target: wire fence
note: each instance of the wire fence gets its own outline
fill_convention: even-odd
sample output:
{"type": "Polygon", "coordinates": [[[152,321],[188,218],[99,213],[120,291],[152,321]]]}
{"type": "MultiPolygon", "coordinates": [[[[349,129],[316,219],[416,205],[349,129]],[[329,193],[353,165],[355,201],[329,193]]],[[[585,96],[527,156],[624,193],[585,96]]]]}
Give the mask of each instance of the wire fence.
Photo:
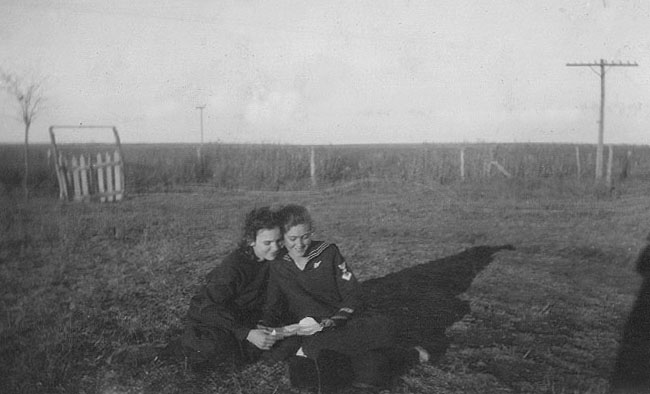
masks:
{"type": "MultiPolygon", "coordinates": [[[[188,185],[202,184],[227,189],[272,190],[304,190],[315,187],[324,187],[361,179],[398,179],[402,181],[428,184],[437,183],[469,182],[497,177],[510,177],[524,179],[547,178],[570,178],[587,181],[595,179],[596,146],[592,145],[548,144],[450,144],[301,146],[268,144],[251,145],[219,144],[205,144],[199,156],[197,146],[186,144],[123,144],[124,180],[126,192],[164,191],[188,185]]],[[[609,154],[611,150],[611,176],[614,181],[631,177],[640,178],[650,177],[650,146],[617,145],[605,150],[605,171],[610,163],[609,154]]],[[[54,157],[48,144],[30,146],[30,188],[42,194],[58,195],[57,177],[54,167],[54,157]]],[[[0,145],[0,182],[6,191],[21,186],[23,172],[22,145],[0,145]]],[[[106,148],[102,144],[66,145],[67,150],[76,154],[94,155],[106,148]]]]}

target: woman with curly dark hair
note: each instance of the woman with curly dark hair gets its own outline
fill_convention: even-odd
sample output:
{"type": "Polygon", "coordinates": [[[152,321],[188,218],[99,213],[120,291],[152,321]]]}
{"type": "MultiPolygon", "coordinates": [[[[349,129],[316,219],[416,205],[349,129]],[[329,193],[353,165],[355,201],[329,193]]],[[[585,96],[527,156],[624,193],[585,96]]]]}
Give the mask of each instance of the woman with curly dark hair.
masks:
{"type": "Polygon", "coordinates": [[[257,324],[260,320],[268,282],[269,261],[275,259],[281,247],[281,233],[277,213],[267,206],[251,210],[246,216],[242,236],[237,248],[228,255],[207,274],[206,282],[192,299],[186,317],[186,327],[182,336],[174,345],[169,347],[167,353],[184,357],[192,364],[221,364],[228,361],[249,362],[257,360],[263,351],[271,348],[279,337],[262,328],[258,328],[257,324]]]}

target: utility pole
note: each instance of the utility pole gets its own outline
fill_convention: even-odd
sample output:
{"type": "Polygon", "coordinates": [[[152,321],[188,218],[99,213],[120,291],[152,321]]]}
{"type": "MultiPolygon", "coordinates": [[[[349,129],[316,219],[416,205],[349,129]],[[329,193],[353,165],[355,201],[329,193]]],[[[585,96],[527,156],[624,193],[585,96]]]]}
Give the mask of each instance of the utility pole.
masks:
{"type": "Polygon", "coordinates": [[[600,61],[596,61],[592,63],[567,63],[566,66],[573,67],[590,67],[596,74],[600,76],[601,84],[600,116],[599,125],[598,143],[596,155],[596,167],[595,176],[596,180],[602,179],[603,173],[603,151],[604,129],[604,114],[605,92],[605,83],[606,67],[635,67],[639,64],[628,62],[624,63],[620,61],[616,62],[607,62],[601,58],[600,61]],[[599,67],[599,71],[593,68],[595,67],[599,67]]]}
{"type": "Polygon", "coordinates": [[[200,110],[200,127],[201,139],[200,146],[197,152],[197,154],[200,161],[201,157],[203,142],[203,111],[206,106],[207,105],[202,105],[204,106],[198,106],[195,108],[200,110]]]}

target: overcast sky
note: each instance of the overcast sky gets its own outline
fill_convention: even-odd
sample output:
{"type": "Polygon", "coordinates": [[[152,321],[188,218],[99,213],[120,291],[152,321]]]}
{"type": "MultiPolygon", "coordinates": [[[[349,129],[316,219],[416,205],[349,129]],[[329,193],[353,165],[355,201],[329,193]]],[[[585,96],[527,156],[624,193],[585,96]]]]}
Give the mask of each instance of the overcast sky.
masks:
{"type": "MultiPolygon", "coordinates": [[[[105,124],[117,126],[123,142],[200,142],[200,112],[195,107],[204,105],[204,141],[314,144],[456,142],[597,142],[601,79],[590,67],[566,67],[568,62],[623,61],[637,62],[640,67],[611,67],[606,72],[605,143],[650,143],[650,2],[646,0],[547,0],[325,1],[191,0],[183,1],[39,0],[0,0],[0,68],[30,77],[34,75],[45,78],[47,106],[32,127],[32,142],[48,142],[48,126],[58,124],[105,124]]],[[[0,142],[21,142],[23,129],[15,114],[15,102],[0,94],[0,142]]]]}

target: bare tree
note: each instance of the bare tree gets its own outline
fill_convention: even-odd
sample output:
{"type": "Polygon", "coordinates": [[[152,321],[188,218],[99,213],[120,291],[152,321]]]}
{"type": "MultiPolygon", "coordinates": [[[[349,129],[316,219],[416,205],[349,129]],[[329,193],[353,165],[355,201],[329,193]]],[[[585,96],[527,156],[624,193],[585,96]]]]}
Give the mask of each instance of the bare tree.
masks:
{"type": "Polygon", "coordinates": [[[19,107],[18,112],[19,117],[24,125],[24,168],[23,187],[25,199],[29,196],[28,182],[29,170],[29,132],[31,125],[41,110],[44,99],[42,81],[31,78],[22,77],[5,71],[0,69],[0,87],[4,89],[12,98],[16,99],[19,107]]]}

